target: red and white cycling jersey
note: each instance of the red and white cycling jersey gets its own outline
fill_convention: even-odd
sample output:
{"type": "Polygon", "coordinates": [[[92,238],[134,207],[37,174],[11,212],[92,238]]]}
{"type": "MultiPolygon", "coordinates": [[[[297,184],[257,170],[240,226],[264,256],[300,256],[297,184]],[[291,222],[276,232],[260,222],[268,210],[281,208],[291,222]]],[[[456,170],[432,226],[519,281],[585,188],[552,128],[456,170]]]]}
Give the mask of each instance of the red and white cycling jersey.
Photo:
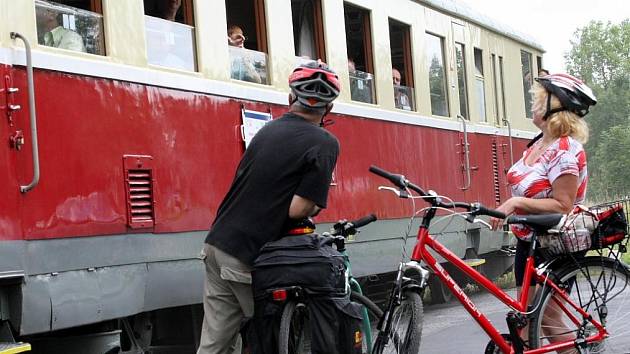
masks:
{"type": "MultiPolygon", "coordinates": [[[[570,137],[561,137],[551,144],[539,158],[530,166],[525,164],[526,159],[537,144],[542,144],[542,139],[524,152],[523,157],[510,168],[507,175],[507,181],[511,189],[512,196],[518,196],[537,199],[552,198],[552,184],[560,176],[570,174],[578,177],[578,188],[574,204],[581,204],[584,200],[588,179],[587,172],[586,155],[581,143],[570,137]]],[[[532,231],[529,227],[521,225],[512,225],[512,231],[520,239],[527,241],[531,239],[532,231]]],[[[515,214],[525,214],[516,209],[515,214]]]]}

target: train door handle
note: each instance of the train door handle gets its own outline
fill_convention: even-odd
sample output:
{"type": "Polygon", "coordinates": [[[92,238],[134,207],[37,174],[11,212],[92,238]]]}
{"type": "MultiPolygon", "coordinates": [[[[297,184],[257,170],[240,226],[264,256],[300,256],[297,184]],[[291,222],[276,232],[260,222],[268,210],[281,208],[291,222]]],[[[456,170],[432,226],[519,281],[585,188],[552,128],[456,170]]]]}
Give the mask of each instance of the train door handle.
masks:
{"type": "MultiPolygon", "coordinates": [[[[39,183],[40,173],[38,146],[35,103],[34,91],[33,68],[32,61],[31,48],[27,38],[16,32],[11,32],[10,35],[11,39],[15,40],[17,38],[23,41],[25,47],[27,76],[28,92],[29,113],[31,133],[32,158],[33,160],[33,177],[31,181],[28,185],[20,185],[20,192],[25,193],[31,190],[39,183]]],[[[23,136],[20,140],[19,136],[16,142],[21,141],[23,144],[23,136]]],[[[14,90],[13,92],[18,92],[14,90]]]]}

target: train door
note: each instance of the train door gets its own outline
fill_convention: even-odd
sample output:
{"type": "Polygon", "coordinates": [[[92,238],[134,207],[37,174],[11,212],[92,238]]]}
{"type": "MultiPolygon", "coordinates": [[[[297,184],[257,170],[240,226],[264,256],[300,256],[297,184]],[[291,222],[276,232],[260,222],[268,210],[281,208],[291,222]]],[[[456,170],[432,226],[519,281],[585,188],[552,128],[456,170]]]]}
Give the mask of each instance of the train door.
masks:
{"type": "MultiPolygon", "coordinates": [[[[20,160],[30,158],[30,149],[25,147],[25,137],[28,126],[28,111],[22,99],[27,93],[21,75],[15,76],[11,66],[0,64],[0,116],[0,135],[6,139],[4,144],[0,144],[0,193],[3,197],[0,200],[0,240],[11,240],[20,239],[22,235],[22,229],[19,216],[22,205],[22,196],[20,190],[20,185],[29,183],[23,181],[23,172],[21,167],[20,160]]],[[[2,262],[0,262],[0,271],[4,271],[2,262]]],[[[0,258],[4,258],[1,251],[0,258]]]]}

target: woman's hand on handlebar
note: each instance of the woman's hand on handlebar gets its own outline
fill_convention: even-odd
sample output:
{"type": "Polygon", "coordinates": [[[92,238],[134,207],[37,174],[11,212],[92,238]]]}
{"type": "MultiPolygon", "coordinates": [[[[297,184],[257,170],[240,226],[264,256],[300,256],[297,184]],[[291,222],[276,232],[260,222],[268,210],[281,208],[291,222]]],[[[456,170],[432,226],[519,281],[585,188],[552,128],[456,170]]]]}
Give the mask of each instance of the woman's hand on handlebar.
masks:
{"type": "MultiPolygon", "coordinates": [[[[517,207],[519,197],[512,197],[506,201],[495,210],[497,210],[504,213],[507,217],[508,216],[514,213],[517,207]]],[[[503,227],[504,219],[502,219],[491,217],[490,222],[493,230],[497,230],[503,227]]]]}

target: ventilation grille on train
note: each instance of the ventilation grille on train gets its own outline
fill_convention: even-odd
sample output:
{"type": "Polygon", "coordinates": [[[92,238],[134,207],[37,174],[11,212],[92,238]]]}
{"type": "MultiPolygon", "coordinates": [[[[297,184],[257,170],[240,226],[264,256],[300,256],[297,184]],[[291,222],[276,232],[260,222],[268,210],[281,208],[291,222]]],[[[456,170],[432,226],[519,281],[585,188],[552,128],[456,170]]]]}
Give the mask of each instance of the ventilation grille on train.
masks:
{"type": "Polygon", "coordinates": [[[495,202],[497,206],[501,204],[500,189],[499,173],[498,156],[498,150],[496,140],[492,144],[492,157],[493,179],[493,184],[494,188],[495,202]]]}
{"type": "Polygon", "coordinates": [[[130,228],[151,228],[155,225],[154,194],[154,187],[153,170],[151,167],[151,156],[125,155],[124,159],[125,171],[125,182],[127,198],[127,223],[130,228]]]}

